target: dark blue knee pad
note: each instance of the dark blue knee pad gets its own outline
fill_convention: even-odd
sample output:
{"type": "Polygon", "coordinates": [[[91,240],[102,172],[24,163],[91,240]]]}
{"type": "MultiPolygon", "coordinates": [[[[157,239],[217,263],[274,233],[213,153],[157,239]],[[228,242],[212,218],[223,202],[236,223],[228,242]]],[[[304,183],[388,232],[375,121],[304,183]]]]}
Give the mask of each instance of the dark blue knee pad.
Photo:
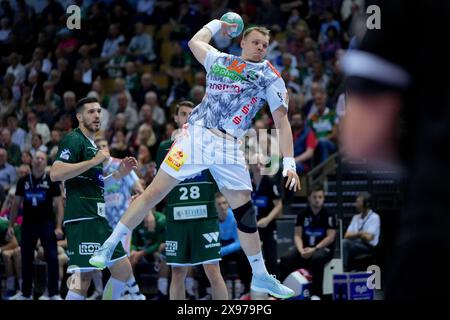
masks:
{"type": "Polygon", "coordinates": [[[245,233],[256,233],[257,229],[256,213],[251,201],[250,201],[238,208],[232,210],[234,214],[238,229],[245,233]]]}

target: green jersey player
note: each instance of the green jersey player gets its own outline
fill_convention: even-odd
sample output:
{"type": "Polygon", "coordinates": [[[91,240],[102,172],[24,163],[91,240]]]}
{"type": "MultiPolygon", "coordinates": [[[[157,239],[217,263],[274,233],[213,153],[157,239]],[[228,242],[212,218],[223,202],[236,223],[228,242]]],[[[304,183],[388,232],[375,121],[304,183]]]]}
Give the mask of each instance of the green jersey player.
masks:
{"type": "MultiPolygon", "coordinates": [[[[207,169],[199,174],[178,184],[169,194],[165,212],[167,221],[166,234],[166,250],[167,264],[171,265],[172,273],[172,279],[170,287],[170,299],[185,299],[185,279],[191,266],[202,264],[206,274],[211,284],[213,299],[227,300],[228,296],[226,286],[221,274],[218,262],[220,258],[219,226],[214,203],[215,192],[218,190],[213,178],[207,169]]],[[[190,101],[182,101],[177,106],[174,118],[179,128],[185,124],[194,106],[190,101]]],[[[159,168],[169,151],[174,139],[168,139],[161,143],[157,151],[156,163],[159,168]]]]}
{"type": "MultiPolygon", "coordinates": [[[[66,202],[64,222],[67,238],[69,262],[68,272],[73,274],[70,283],[66,300],[84,300],[89,286],[93,270],[97,269],[89,264],[88,260],[90,255],[98,249],[103,241],[107,238],[111,231],[105,216],[104,186],[128,174],[137,163],[135,158],[125,158],[119,170],[104,178],[102,170],[102,163],[110,157],[107,151],[98,149],[94,142],[95,134],[100,130],[100,118],[101,106],[95,98],[82,98],[77,105],[77,118],[79,122],[79,126],[63,138],[59,145],[56,159],[52,166],[50,174],[52,181],[65,181],[66,197],[66,202]]],[[[131,266],[121,244],[114,251],[112,260],[108,265],[112,275],[104,290],[103,299],[118,299],[131,275],[131,266]]]]}

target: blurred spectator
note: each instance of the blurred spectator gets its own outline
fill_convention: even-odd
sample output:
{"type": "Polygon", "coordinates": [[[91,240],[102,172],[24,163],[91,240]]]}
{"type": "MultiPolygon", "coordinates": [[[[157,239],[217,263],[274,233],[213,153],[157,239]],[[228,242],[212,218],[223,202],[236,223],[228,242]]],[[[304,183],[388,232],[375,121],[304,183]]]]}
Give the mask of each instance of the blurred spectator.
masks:
{"type": "Polygon", "coordinates": [[[343,262],[345,271],[349,271],[353,269],[354,265],[354,259],[361,255],[368,255],[372,256],[375,254],[374,249],[378,244],[380,233],[380,218],[378,214],[371,209],[371,197],[369,193],[365,192],[360,194],[356,198],[355,207],[357,211],[357,214],[353,216],[351,222],[346,231],[343,242],[343,262]]]}
{"type": "Polygon", "coordinates": [[[139,76],[136,69],[136,65],[133,61],[129,61],[125,63],[125,87],[129,92],[133,92],[137,90],[139,86],[139,76]]]}
{"type": "Polygon", "coordinates": [[[43,144],[49,143],[50,139],[50,131],[48,126],[44,123],[40,123],[38,120],[36,113],[30,111],[27,115],[27,122],[28,132],[25,139],[25,143],[28,148],[31,148],[32,137],[35,133],[40,135],[42,139],[43,144]]]}
{"type": "Polygon", "coordinates": [[[316,148],[318,144],[318,141],[313,131],[306,123],[304,114],[301,112],[297,112],[292,115],[290,121],[293,133],[294,149],[294,156],[296,163],[297,170],[298,174],[302,174],[308,172],[312,167],[312,161],[314,157],[314,153],[316,148]]]}
{"type": "Polygon", "coordinates": [[[127,53],[132,57],[140,61],[145,64],[152,62],[156,59],[156,55],[154,51],[154,46],[152,37],[147,33],[145,33],[144,28],[144,24],[141,22],[137,22],[135,25],[135,34],[132,38],[128,46],[127,53]]]}
{"type": "Polygon", "coordinates": [[[102,51],[100,56],[102,61],[104,61],[104,62],[109,60],[115,56],[118,49],[119,43],[124,42],[125,40],[124,36],[120,33],[119,26],[116,24],[111,24],[109,27],[108,36],[105,40],[103,44],[102,51]]]}
{"type": "Polygon", "coordinates": [[[15,184],[17,179],[17,175],[16,170],[9,162],[8,164],[7,151],[2,147],[0,147],[0,185],[6,193],[8,192],[9,188],[15,184]]]}
{"type": "Polygon", "coordinates": [[[2,87],[1,89],[0,104],[0,123],[3,123],[4,119],[5,119],[10,115],[14,113],[16,108],[17,108],[17,101],[14,100],[13,94],[11,88],[6,87],[2,87]]]}
{"type": "Polygon", "coordinates": [[[9,59],[9,66],[7,69],[6,74],[11,73],[9,74],[13,74],[15,79],[14,83],[19,85],[23,83],[25,81],[26,77],[26,70],[24,66],[20,62],[20,57],[18,53],[14,52],[10,54],[9,59]]]}
{"type": "Polygon", "coordinates": [[[21,271],[20,242],[20,227],[14,223],[14,234],[8,236],[8,228],[9,224],[8,220],[1,217],[0,220],[0,255],[4,265],[6,281],[6,291],[2,298],[7,300],[14,296],[20,289],[22,282],[21,271]],[[17,291],[15,284],[16,278],[19,286],[17,291]]]}
{"type": "Polygon", "coordinates": [[[165,113],[161,106],[160,106],[158,97],[157,93],[153,91],[150,91],[146,93],[145,98],[145,105],[149,106],[151,109],[152,118],[155,123],[159,126],[163,126],[166,121],[165,113]]]}
{"type": "Polygon", "coordinates": [[[31,169],[32,159],[31,153],[27,150],[23,150],[21,154],[21,164],[24,165],[28,165],[31,169]]]}
{"type": "Polygon", "coordinates": [[[313,83],[314,82],[318,82],[322,88],[327,88],[329,80],[329,76],[324,73],[322,62],[318,60],[315,60],[312,64],[311,73],[307,76],[305,78],[303,82],[303,91],[306,100],[313,98],[313,96],[311,91],[311,87],[313,83]]]}
{"type": "Polygon", "coordinates": [[[7,121],[7,126],[11,133],[11,139],[13,143],[19,146],[23,152],[24,145],[25,143],[26,131],[20,127],[18,127],[18,120],[16,115],[14,114],[13,114],[8,116],[7,121]]]}
{"type": "Polygon", "coordinates": [[[180,100],[187,99],[189,94],[190,87],[189,83],[185,80],[183,72],[183,66],[177,66],[172,66],[169,72],[169,95],[167,99],[166,106],[169,107],[174,103],[180,100]]]}
{"type": "Polygon", "coordinates": [[[20,165],[21,161],[21,154],[20,147],[11,141],[11,133],[9,129],[5,127],[1,130],[0,141],[0,146],[5,149],[7,150],[7,159],[9,159],[9,163],[14,166],[16,167],[20,165]]]}
{"type": "Polygon", "coordinates": [[[160,91],[160,90],[153,80],[152,74],[148,72],[146,72],[141,75],[140,81],[140,85],[139,86],[133,94],[133,98],[139,110],[145,102],[145,98],[146,94],[150,91],[154,91],[158,96],[160,91]]]}
{"type": "Polygon", "coordinates": [[[112,142],[110,147],[111,151],[111,156],[117,158],[122,159],[129,156],[132,156],[127,140],[125,132],[122,130],[116,130],[112,138],[112,142]]]}
{"type": "Polygon", "coordinates": [[[126,126],[127,130],[132,130],[138,123],[138,116],[137,112],[131,105],[126,94],[123,92],[118,95],[118,106],[117,113],[121,113],[125,115],[126,126]]]}
{"type": "Polygon", "coordinates": [[[41,135],[40,135],[36,133],[32,135],[32,142],[30,152],[33,158],[35,156],[36,152],[38,152],[39,151],[44,153],[47,154],[47,149],[46,145],[43,144],[41,135]]]}
{"type": "Polygon", "coordinates": [[[47,153],[49,161],[49,164],[52,164],[57,152],[59,143],[61,141],[62,137],[62,133],[61,131],[57,129],[53,129],[51,132],[51,137],[50,141],[46,144],[47,149],[47,153]]]}
{"type": "Polygon", "coordinates": [[[195,104],[193,105],[198,105],[202,101],[205,94],[205,87],[203,86],[196,85],[194,86],[193,86],[190,92],[190,100],[195,104]]]}
{"type": "Polygon", "coordinates": [[[126,52],[127,48],[127,44],[123,41],[118,43],[117,47],[117,51],[115,53],[113,57],[111,57],[105,66],[105,68],[107,72],[108,77],[112,78],[116,78],[123,77],[125,73],[125,65],[128,60],[128,56],[126,52]]]}
{"type": "Polygon", "coordinates": [[[338,120],[335,111],[326,106],[326,91],[321,87],[315,94],[314,98],[315,102],[315,105],[318,109],[309,116],[308,124],[314,131],[319,141],[318,147],[320,162],[327,160],[330,155],[337,150],[338,124],[338,120]]]}
{"type": "Polygon", "coordinates": [[[12,29],[11,28],[10,20],[6,17],[2,15],[0,15],[2,17],[0,21],[0,43],[4,43],[7,40],[12,29]]]}

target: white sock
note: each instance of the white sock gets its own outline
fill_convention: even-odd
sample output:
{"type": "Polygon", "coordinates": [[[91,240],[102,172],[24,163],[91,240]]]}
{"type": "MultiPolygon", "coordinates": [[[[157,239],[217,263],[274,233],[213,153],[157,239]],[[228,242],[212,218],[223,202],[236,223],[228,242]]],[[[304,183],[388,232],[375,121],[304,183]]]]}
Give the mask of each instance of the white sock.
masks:
{"type": "Polygon", "coordinates": [[[133,272],[127,281],[126,284],[127,289],[130,293],[135,294],[139,293],[140,290],[138,285],[133,274],[133,272]]]}
{"type": "Polygon", "coordinates": [[[187,293],[190,295],[195,295],[194,290],[194,278],[192,277],[186,277],[185,284],[187,293]]]}
{"type": "Polygon", "coordinates": [[[66,296],[65,300],[85,300],[86,298],[86,297],[77,293],[73,291],[69,290],[66,296]]]}
{"type": "Polygon", "coordinates": [[[131,231],[127,226],[123,224],[119,221],[112,233],[109,237],[105,242],[109,242],[114,244],[115,245],[116,245],[121,241],[124,236],[128,235],[131,231]]]}
{"type": "Polygon", "coordinates": [[[268,272],[265,266],[264,261],[261,250],[258,254],[251,256],[247,256],[248,259],[252,269],[253,274],[258,275],[268,274],[268,272]]]}
{"type": "Polygon", "coordinates": [[[126,282],[121,281],[112,277],[110,277],[105,287],[102,298],[104,300],[117,300],[121,297],[126,286],[126,282]]]}
{"type": "Polygon", "coordinates": [[[6,288],[7,290],[11,290],[13,291],[15,287],[15,280],[14,276],[9,276],[8,278],[7,276],[6,284],[6,288]]]}
{"type": "Polygon", "coordinates": [[[159,279],[158,277],[158,282],[157,287],[158,285],[158,289],[163,295],[167,295],[168,293],[168,278],[164,278],[160,277],[159,279]]]}
{"type": "Polygon", "coordinates": [[[92,280],[94,284],[95,288],[95,292],[96,291],[99,293],[103,293],[103,280],[102,282],[103,275],[101,271],[95,271],[92,276],[92,280]]]}

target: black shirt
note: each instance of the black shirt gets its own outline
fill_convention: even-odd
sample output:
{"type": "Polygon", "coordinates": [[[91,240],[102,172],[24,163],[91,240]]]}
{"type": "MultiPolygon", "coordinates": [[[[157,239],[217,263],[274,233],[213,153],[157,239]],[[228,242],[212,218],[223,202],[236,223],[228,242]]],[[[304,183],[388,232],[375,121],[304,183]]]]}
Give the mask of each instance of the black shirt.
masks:
{"type": "Polygon", "coordinates": [[[53,212],[53,198],[62,196],[59,182],[52,182],[49,176],[45,172],[42,177],[36,179],[32,174],[30,174],[18,180],[15,195],[18,196],[23,197],[23,224],[42,223],[53,221],[55,216],[53,212]]]}
{"type": "MultiPolygon", "coordinates": [[[[252,199],[257,211],[256,214],[258,220],[264,217],[267,217],[274,207],[274,200],[280,199],[280,194],[278,186],[273,179],[268,176],[263,176],[259,184],[260,185],[255,185],[254,190],[252,194],[252,199]]],[[[273,219],[268,225],[265,229],[268,231],[271,230],[271,231],[276,229],[276,219],[273,219]]]]}
{"type": "MultiPolygon", "coordinates": [[[[327,229],[337,229],[335,216],[331,213],[325,208],[323,208],[315,215],[312,211],[310,207],[309,207],[297,215],[296,226],[298,227],[302,227],[302,239],[304,247],[314,247],[324,239],[327,235],[327,229]]],[[[327,247],[333,251],[335,244],[334,242],[327,247]]]]}

